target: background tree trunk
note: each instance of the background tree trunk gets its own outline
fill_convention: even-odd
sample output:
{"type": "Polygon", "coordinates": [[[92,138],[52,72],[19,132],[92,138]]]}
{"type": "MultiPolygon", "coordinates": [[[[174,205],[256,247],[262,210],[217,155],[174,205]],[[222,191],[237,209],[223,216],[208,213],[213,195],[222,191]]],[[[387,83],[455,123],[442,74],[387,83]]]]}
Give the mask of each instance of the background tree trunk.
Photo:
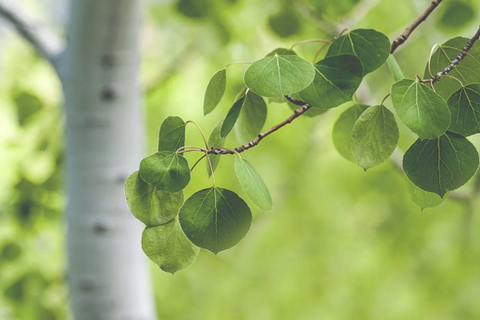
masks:
{"type": "Polygon", "coordinates": [[[68,198],[68,228],[67,232],[69,268],[68,273],[71,302],[75,319],[124,319],[149,320],[155,318],[146,260],[139,245],[142,227],[131,214],[126,204],[124,193],[124,183],[129,174],[136,170],[142,155],[143,132],[139,91],[137,80],[138,62],[138,33],[142,2],[133,0],[79,0],[72,2],[68,32],[68,46],[62,62],[61,75],[64,88],[66,112],[66,174],[68,198]]]}

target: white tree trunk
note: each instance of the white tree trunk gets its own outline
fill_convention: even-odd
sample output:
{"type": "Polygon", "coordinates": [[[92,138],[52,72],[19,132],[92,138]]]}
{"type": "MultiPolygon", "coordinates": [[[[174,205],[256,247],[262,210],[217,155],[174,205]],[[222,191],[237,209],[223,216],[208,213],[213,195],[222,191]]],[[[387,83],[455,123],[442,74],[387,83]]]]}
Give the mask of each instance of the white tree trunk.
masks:
{"type": "Polygon", "coordinates": [[[71,7],[67,49],[62,64],[61,75],[64,88],[66,109],[66,174],[68,198],[67,214],[68,226],[67,234],[69,267],[68,276],[73,313],[75,320],[149,320],[155,318],[148,268],[140,244],[142,226],[131,214],[126,204],[124,193],[124,182],[128,175],[137,169],[142,155],[143,137],[140,99],[137,81],[138,63],[138,32],[142,1],[132,0],[73,0],[71,7]]]}

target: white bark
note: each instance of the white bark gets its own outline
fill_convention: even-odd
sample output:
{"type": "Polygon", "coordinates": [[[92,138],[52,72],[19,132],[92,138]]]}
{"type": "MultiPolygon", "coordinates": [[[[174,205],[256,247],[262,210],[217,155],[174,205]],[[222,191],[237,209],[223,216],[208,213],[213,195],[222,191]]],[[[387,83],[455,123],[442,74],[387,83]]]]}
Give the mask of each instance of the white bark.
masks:
{"type": "Polygon", "coordinates": [[[133,0],[74,0],[71,5],[69,31],[69,41],[63,62],[62,77],[64,88],[66,108],[66,168],[67,190],[69,195],[67,212],[68,228],[67,234],[69,263],[68,276],[73,313],[76,320],[150,320],[155,318],[147,266],[140,244],[142,226],[131,214],[126,204],[124,193],[124,182],[128,175],[137,169],[142,153],[143,132],[139,92],[137,84],[138,58],[138,35],[141,1],[133,0]]]}

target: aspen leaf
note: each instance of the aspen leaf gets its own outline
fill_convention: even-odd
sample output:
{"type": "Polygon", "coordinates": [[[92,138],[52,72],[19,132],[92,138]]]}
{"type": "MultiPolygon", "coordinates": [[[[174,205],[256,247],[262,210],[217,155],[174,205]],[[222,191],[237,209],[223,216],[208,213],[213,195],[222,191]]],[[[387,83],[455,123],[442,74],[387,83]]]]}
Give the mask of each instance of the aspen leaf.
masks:
{"type": "Polygon", "coordinates": [[[174,218],[178,213],[184,201],[183,192],[178,192],[172,193],[156,189],[155,187],[144,182],[136,171],[127,178],[125,185],[126,199],[129,207],[133,215],[147,226],[153,226],[165,224],[174,218]]]}
{"type": "Polygon", "coordinates": [[[442,197],[435,193],[426,191],[420,188],[410,181],[405,174],[404,179],[407,193],[411,201],[421,208],[422,212],[426,208],[432,208],[437,206],[441,204],[448,197],[448,192],[442,197]]]}
{"type": "Polygon", "coordinates": [[[170,116],[163,121],[159,131],[158,151],[170,151],[174,152],[185,145],[185,122],[179,117],[174,116],[170,116]]]}
{"type": "Polygon", "coordinates": [[[398,142],[399,136],[398,128],[393,114],[387,108],[382,105],[377,105],[369,108],[363,112],[355,123],[352,130],[352,153],[356,163],[366,170],[379,164],[387,160],[394,150],[398,142]]]}
{"type": "Polygon", "coordinates": [[[247,70],[244,77],[245,85],[256,94],[264,97],[281,98],[286,94],[290,94],[298,92],[302,90],[312,82],[315,76],[315,70],[312,64],[305,60],[295,55],[273,55],[261,59],[253,63],[247,70]]]}
{"type": "Polygon", "coordinates": [[[222,98],[225,91],[226,85],[226,68],[219,70],[213,75],[208,84],[207,87],[204,99],[204,115],[208,114],[214,110],[222,98]]]}
{"type": "Polygon", "coordinates": [[[237,139],[243,143],[250,141],[257,137],[264,125],[266,120],[267,114],[267,107],[265,102],[263,98],[250,91],[247,94],[245,102],[238,119],[235,125],[235,132],[237,139]]]}
{"type": "Polygon", "coordinates": [[[179,220],[182,228],[187,236],[195,245],[208,250],[216,254],[237,244],[245,235],[248,231],[250,227],[252,219],[252,214],[246,203],[235,193],[226,189],[216,187],[204,189],[197,192],[187,199],[179,214],[179,220]]]}
{"type": "Polygon", "coordinates": [[[220,135],[223,139],[224,138],[229,134],[236,122],[238,118],[246,100],[246,95],[244,95],[238,100],[233,104],[224,120],[221,128],[220,135]]]}
{"type": "Polygon", "coordinates": [[[265,183],[261,177],[251,164],[240,156],[236,156],[235,159],[235,171],[238,178],[242,187],[254,204],[264,211],[270,211],[272,208],[272,199],[268,188],[265,183]]]}
{"type": "MultiPolygon", "coordinates": [[[[222,119],[215,127],[212,131],[209,137],[208,142],[208,146],[211,148],[220,148],[224,147],[225,139],[226,138],[222,138],[220,132],[222,127],[223,121],[222,119]]],[[[211,154],[208,156],[210,157],[210,161],[212,165],[212,170],[210,167],[210,165],[207,160],[206,166],[206,169],[209,176],[211,175],[211,170],[216,171],[215,170],[221,158],[221,155],[217,155],[211,154]]]]}
{"type": "Polygon", "coordinates": [[[423,190],[435,193],[443,197],[447,191],[455,190],[466,183],[475,173],[479,164],[479,159],[477,151],[471,142],[459,135],[448,133],[436,139],[428,140],[422,140],[418,139],[406,152],[403,159],[403,165],[404,171],[407,176],[412,182],[423,190]]]}
{"type": "Polygon", "coordinates": [[[181,190],[187,186],[190,180],[190,171],[187,160],[183,157],[174,153],[166,151],[161,151],[143,159],[140,164],[140,168],[139,173],[142,180],[158,189],[171,192],[176,192],[181,190]]]}
{"type": "Polygon", "coordinates": [[[449,97],[447,103],[451,113],[451,124],[448,130],[465,136],[469,136],[480,132],[480,84],[471,84],[461,88],[449,97]]]}

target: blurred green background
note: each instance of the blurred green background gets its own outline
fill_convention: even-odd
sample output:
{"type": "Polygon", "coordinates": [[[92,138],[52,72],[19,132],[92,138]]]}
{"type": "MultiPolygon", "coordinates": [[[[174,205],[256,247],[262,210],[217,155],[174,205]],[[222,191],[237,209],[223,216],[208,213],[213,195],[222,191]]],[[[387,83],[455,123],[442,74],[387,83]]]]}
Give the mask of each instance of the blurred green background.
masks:
{"type": "MultiPolygon", "coordinates": [[[[407,197],[402,175],[391,161],[366,172],[344,159],[333,149],[331,131],[334,122],[346,107],[342,106],[318,117],[303,117],[271,136],[244,155],[265,179],[274,200],[274,211],[263,213],[250,203],[255,217],[251,230],[239,245],[216,256],[203,250],[194,266],[172,276],[151,265],[158,319],[480,319],[480,238],[475,226],[479,224],[480,198],[468,204],[449,199],[437,208],[421,211],[407,197]]],[[[426,0],[336,0],[179,0],[159,1],[151,0],[146,6],[141,35],[141,81],[144,89],[145,133],[148,138],[147,155],[155,151],[158,127],[166,116],[175,115],[196,121],[207,134],[223,118],[241,87],[246,65],[230,66],[227,72],[227,94],[213,113],[203,118],[203,94],[210,76],[230,62],[240,60],[255,61],[278,46],[289,47],[297,41],[308,39],[331,39],[345,28],[374,28],[394,39],[431,3],[426,0]]],[[[0,36],[0,319],[68,319],[68,291],[65,284],[63,161],[63,117],[61,87],[52,70],[13,30],[1,27],[0,36]]],[[[478,27],[480,4],[475,0],[450,0],[444,2],[395,54],[407,77],[422,74],[432,46],[455,36],[470,37],[478,27]]],[[[358,94],[359,102],[379,104],[394,81],[386,66],[366,78],[358,94]]],[[[224,157],[216,171],[217,185],[237,191],[246,199],[233,173],[233,157],[224,157]]],[[[266,128],[287,118],[292,112],[286,104],[270,103],[266,128]]],[[[193,181],[186,190],[186,196],[211,184],[202,165],[194,171],[193,181]]],[[[50,6],[32,1],[25,1],[29,8],[45,21],[55,20],[50,6]]],[[[322,44],[310,43],[295,47],[299,54],[311,61],[322,44]]],[[[416,139],[401,125],[400,148],[404,150],[416,139]]],[[[192,126],[187,133],[188,145],[201,145],[201,139],[192,126]]],[[[225,145],[235,148],[239,143],[232,134],[225,145]]],[[[470,191],[471,183],[463,190],[470,191]]]]}

